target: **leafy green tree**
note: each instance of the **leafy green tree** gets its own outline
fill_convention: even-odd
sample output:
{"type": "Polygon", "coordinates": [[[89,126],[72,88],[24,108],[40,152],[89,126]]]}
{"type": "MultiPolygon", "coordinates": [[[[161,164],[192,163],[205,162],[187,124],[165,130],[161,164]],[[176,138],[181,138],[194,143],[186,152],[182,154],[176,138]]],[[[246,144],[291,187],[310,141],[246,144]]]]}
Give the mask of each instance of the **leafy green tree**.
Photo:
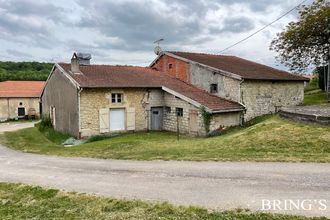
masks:
{"type": "Polygon", "coordinates": [[[330,4],[328,0],[316,0],[310,5],[304,5],[299,8],[299,16],[298,21],[289,23],[284,31],[280,33],[278,33],[271,43],[270,49],[278,52],[278,57],[282,63],[289,67],[292,70],[300,71],[304,70],[311,65],[318,66],[325,65],[329,58],[330,49],[330,4]]]}
{"type": "Polygon", "coordinates": [[[14,62],[8,61],[4,62],[0,61],[0,81],[13,80],[28,80],[45,81],[47,78],[52,68],[53,64],[51,63],[28,62],[14,62]]]}

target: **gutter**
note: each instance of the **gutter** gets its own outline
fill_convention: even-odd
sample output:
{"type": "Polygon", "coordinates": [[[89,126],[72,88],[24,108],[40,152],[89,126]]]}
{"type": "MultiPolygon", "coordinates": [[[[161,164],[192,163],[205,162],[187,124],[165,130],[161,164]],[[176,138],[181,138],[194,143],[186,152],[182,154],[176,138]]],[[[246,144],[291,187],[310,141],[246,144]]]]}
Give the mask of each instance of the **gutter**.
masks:
{"type": "Polygon", "coordinates": [[[214,114],[215,113],[220,113],[233,112],[237,112],[244,111],[244,109],[226,109],[228,110],[223,110],[211,111],[210,113],[214,114]]]}

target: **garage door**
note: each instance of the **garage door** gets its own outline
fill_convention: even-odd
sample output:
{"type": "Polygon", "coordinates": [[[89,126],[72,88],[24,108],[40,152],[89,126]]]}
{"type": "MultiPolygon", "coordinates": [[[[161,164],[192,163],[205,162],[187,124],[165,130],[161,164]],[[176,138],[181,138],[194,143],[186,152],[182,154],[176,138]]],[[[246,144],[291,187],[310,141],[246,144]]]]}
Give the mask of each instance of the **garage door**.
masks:
{"type": "Polygon", "coordinates": [[[125,130],[125,110],[123,109],[111,109],[110,112],[110,131],[116,131],[125,130]]]}

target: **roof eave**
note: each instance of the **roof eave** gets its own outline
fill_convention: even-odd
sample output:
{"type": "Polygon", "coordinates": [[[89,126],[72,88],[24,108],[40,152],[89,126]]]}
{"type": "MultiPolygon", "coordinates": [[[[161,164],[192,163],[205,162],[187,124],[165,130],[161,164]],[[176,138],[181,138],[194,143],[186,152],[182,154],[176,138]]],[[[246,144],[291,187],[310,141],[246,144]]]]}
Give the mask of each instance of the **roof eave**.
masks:
{"type": "Polygon", "coordinates": [[[311,80],[307,78],[305,79],[275,79],[269,78],[271,79],[263,78],[265,79],[261,78],[257,78],[243,77],[244,80],[249,80],[264,81],[291,81],[295,82],[299,81],[297,82],[301,81],[299,82],[303,81],[303,82],[307,81],[307,82],[311,80]]]}
{"type": "Polygon", "coordinates": [[[230,109],[216,110],[211,110],[212,115],[213,114],[218,113],[223,113],[236,112],[240,112],[246,110],[243,108],[238,108],[234,109],[230,109]]]}

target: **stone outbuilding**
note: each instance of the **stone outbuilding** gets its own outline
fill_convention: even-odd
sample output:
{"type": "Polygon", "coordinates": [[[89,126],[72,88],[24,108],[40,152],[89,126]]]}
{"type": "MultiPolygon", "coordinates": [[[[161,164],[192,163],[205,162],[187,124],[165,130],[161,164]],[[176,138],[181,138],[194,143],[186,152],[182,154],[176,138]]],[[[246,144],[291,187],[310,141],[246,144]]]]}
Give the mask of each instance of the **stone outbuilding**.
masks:
{"type": "Polygon", "coordinates": [[[244,107],[236,101],[220,97],[165,73],[145,67],[103,65],[90,65],[90,55],[75,53],[72,58],[70,64],[64,63],[55,64],[43,90],[41,97],[43,113],[49,115],[56,130],[81,138],[93,135],[115,132],[130,131],[158,130],[177,131],[181,133],[193,135],[206,135],[205,121],[202,112],[210,116],[209,130],[215,130],[223,127],[239,125],[241,123],[244,107]]]}
{"type": "Polygon", "coordinates": [[[38,81],[6,81],[4,82],[0,82],[0,121],[4,121],[10,119],[14,119],[30,117],[37,118],[40,116],[40,102],[39,98],[42,90],[46,82],[38,81]]]}
{"type": "Polygon", "coordinates": [[[195,86],[211,94],[239,103],[245,107],[244,120],[248,121],[258,116],[277,112],[281,107],[292,106],[302,104],[304,99],[304,83],[310,79],[304,77],[286,72],[234,56],[228,56],[199,53],[163,51],[158,56],[150,65],[149,67],[170,75],[182,81],[195,86]]]}

